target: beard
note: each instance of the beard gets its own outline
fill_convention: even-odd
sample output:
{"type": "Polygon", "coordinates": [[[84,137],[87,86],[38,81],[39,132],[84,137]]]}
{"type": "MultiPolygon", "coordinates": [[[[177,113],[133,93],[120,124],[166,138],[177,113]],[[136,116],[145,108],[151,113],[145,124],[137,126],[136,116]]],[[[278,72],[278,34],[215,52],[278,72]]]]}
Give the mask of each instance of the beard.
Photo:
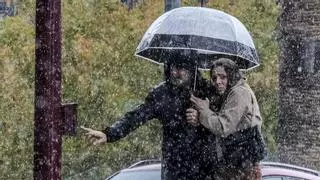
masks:
{"type": "Polygon", "coordinates": [[[190,79],[186,79],[176,78],[171,77],[170,79],[170,83],[174,86],[179,87],[184,87],[186,88],[190,86],[190,79]]]}

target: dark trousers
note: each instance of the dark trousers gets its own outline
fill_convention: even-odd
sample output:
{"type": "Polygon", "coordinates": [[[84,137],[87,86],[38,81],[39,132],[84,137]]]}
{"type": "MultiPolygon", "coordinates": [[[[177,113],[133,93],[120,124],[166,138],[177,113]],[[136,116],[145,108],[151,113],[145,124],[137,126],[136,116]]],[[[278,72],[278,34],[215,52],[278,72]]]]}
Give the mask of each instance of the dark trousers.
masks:
{"type": "Polygon", "coordinates": [[[216,171],[214,178],[216,180],[261,180],[262,177],[261,168],[259,164],[260,163],[255,163],[255,164],[244,167],[238,168],[232,168],[228,167],[220,168],[216,171]]]}

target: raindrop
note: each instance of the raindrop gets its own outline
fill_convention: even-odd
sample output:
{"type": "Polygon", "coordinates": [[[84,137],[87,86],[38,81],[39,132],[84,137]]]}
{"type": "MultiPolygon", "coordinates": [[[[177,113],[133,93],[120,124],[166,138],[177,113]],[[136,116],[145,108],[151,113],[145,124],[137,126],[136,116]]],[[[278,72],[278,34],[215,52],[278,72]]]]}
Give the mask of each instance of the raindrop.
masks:
{"type": "Polygon", "coordinates": [[[298,67],[298,69],[297,69],[299,73],[302,71],[302,67],[298,67]]]}
{"type": "Polygon", "coordinates": [[[35,45],[36,49],[41,48],[41,42],[40,37],[39,39],[37,36],[35,45]]]}
{"type": "Polygon", "coordinates": [[[36,107],[41,109],[45,108],[47,104],[45,98],[42,96],[37,96],[36,99],[36,107]]]}

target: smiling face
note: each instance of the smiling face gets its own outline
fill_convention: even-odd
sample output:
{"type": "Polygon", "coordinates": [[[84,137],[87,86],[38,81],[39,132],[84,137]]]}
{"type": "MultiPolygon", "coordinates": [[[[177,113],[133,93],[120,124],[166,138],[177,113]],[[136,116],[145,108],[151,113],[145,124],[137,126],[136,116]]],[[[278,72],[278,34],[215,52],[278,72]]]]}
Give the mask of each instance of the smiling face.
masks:
{"type": "Polygon", "coordinates": [[[211,79],[214,86],[216,88],[219,95],[223,95],[226,92],[228,83],[228,77],[226,72],[223,66],[218,66],[212,70],[212,75],[211,79]]]}

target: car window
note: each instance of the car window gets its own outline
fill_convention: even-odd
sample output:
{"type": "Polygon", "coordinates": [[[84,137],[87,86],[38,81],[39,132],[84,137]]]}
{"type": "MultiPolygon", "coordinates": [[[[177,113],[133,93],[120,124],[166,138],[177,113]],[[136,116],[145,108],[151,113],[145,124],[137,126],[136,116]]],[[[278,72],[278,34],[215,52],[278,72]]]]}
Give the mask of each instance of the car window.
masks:
{"type": "Polygon", "coordinates": [[[285,179],[283,180],[308,180],[306,179],[297,177],[293,177],[287,176],[283,178],[285,179]]]}
{"type": "Polygon", "coordinates": [[[285,180],[280,176],[266,176],[261,179],[265,180],[285,180]]]}
{"type": "Polygon", "coordinates": [[[308,180],[306,179],[297,177],[287,176],[266,176],[262,178],[264,179],[262,180],[308,180]]]}
{"type": "Polygon", "coordinates": [[[133,171],[131,172],[122,172],[115,176],[110,179],[111,180],[161,180],[161,171],[133,171]]]}

